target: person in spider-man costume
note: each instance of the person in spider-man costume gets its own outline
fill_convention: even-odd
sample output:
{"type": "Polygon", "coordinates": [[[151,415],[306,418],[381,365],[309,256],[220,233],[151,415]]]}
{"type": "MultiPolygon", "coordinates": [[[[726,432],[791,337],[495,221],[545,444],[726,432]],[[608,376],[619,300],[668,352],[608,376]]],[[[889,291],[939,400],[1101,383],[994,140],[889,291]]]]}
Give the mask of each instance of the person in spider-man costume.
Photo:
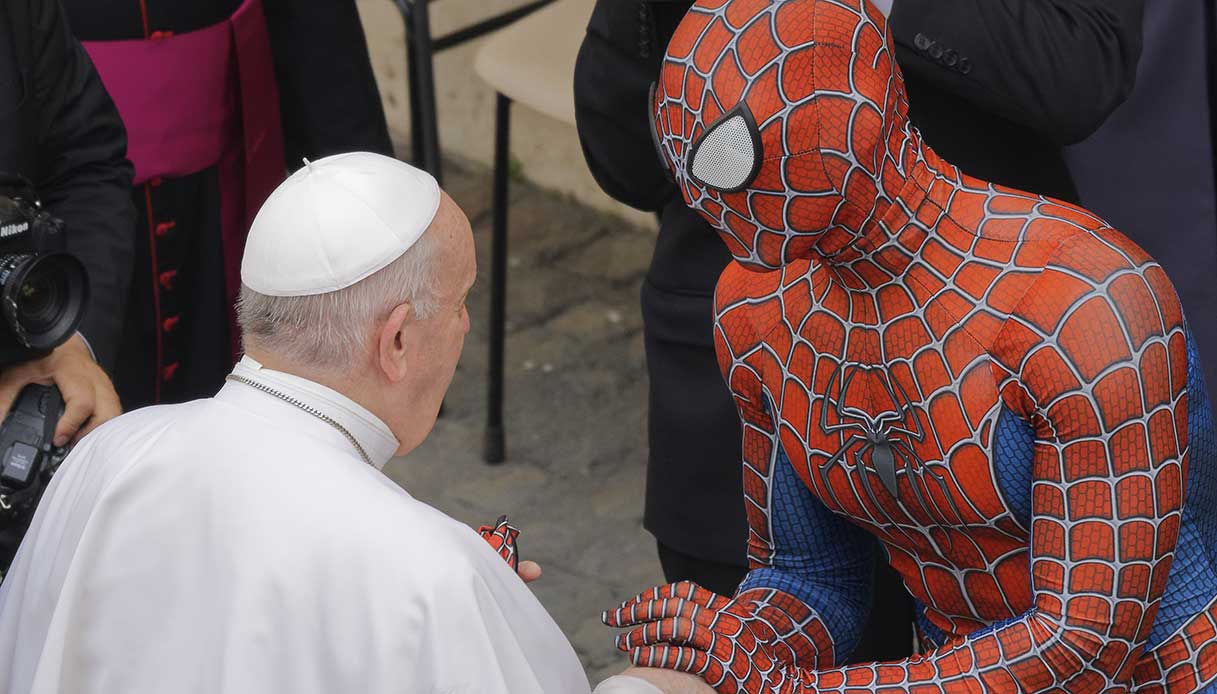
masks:
{"type": "Polygon", "coordinates": [[[735,258],[717,286],[715,337],[721,367],[744,422],[744,469],[751,571],[734,597],[718,596],[688,582],[652,589],[604,615],[607,624],[631,629],[617,640],[637,665],[693,672],[723,694],[819,692],[945,694],[1016,692],[1213,694],[1217,689],[1217,444],[1196,353],[1174,290],[1158,264],[1106,223],[1078,207],[974,179],[938,157],[909,123],[904,89],[882,14],[863,0],[699,0],[672,39],[651,104],[656,144],[688,203],[716,226],[735,258]],[[844,666],[869,606],[869,557],[880,546],[919,604],[919,656],[894,663],[844,666]]]}

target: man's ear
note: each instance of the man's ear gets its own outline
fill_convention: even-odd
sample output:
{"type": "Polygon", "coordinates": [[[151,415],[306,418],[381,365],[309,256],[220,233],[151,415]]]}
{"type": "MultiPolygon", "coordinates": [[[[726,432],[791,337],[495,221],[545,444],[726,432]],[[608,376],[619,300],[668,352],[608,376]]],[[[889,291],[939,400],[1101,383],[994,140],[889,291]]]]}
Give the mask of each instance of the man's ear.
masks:
{"type": "Polygon", "coordinates": [[[394,308],[383,325],[378,336],[378,358],[381,369],[390,382],[395,383],[400,382],[406,375],[408,367],[406,342],[404,331],[407,327],[414,312],[410,303],[402,303],[394,308]]]}

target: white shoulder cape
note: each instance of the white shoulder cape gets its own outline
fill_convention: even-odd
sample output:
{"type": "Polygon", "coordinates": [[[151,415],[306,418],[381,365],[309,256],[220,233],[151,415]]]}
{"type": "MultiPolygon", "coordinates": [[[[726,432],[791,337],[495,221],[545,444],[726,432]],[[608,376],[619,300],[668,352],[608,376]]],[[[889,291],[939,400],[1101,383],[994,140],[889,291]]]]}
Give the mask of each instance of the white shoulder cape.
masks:
{"type": "Polygon", "coordinates": [[[304,412],[245,386],[229,383],[217,398],[133,412],[107,424],[81,442],[53,481],[0,594],[0,690],[6,694],[459,694],[586,694],[589,686],[571,646],[527,587],[475,532],[416,500],[354,455],[352,446],[334,429],[304,412]]]}

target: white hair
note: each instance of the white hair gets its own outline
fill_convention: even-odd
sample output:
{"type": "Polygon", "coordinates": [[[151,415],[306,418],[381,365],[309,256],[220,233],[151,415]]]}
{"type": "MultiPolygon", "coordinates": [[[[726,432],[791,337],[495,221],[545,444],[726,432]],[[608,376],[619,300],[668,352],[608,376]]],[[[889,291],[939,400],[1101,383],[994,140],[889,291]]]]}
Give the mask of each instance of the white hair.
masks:
{"type": "Polygon", "coordinates": [[[425,233],[414,245],[387,266],[351,286],[332,292],[317,295],[284,297],[263,295],[242,284],[236,308],[245,348],[253,345],[290,362],[347,374],[356,365],[358,357],[365,353],[367,342],[377,321],[382,320],[398,305],[409,301],[417,318],[426,319],[438,309],[435,282],[435,258],[439,245],[430,233],[425,233]]]}

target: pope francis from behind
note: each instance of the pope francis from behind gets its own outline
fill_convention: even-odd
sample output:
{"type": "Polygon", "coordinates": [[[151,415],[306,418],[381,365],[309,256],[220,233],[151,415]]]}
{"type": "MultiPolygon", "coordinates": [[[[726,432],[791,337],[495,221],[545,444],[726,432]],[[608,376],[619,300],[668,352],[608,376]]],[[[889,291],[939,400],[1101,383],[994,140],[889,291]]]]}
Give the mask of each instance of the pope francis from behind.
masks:
{"type": "MultiPolygon", "coordinates": [[[[521,579],[479,534],[409,496],[379,471],[392,456],[407,453],[427,436],[452,377],[470,321],[464,303],[477,271],[469,222],[429,175],[392,159],[360,152],[323,159],[298,171],[271,196],[253,224],[243,261],[240,318],[247,353],[215,398],[136,411],[108,423],[80,442],[53,480],[0,593],[0,692],[7,694],[220,694],[587,693],[588,684],[571,647],[521,579]]],[[[512,560],[511,536],[501,533],[502,554],[512,560]]]]}

